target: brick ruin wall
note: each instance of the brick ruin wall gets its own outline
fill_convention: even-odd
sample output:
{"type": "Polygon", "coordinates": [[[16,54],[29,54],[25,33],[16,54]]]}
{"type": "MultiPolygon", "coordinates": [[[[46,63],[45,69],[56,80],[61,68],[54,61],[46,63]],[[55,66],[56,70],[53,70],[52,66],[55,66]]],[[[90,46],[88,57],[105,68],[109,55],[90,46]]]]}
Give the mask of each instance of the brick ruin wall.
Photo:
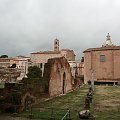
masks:
{"type": "Polygon", "coordinates": [[[43,76],[46,81],[48,81],[48,88],[49,94],[50,96],[54,96],[62,94],[67,93],[67,92],[72,90],[72,77],[71,73],[70,66],[65,57],[62,57],[58,58],[53,58],[48,60],[48,63],[45,64],[45,67],[44,76],[43,76]]]}

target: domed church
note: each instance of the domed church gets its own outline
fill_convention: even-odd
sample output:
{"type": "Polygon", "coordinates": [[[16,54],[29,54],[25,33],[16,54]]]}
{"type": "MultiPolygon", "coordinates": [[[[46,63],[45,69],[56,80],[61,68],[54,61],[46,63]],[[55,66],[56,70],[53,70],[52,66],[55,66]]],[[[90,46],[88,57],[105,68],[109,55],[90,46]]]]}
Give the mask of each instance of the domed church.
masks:
{"type": "Polygon", "coordinates": [[[106,40],[103,44],[102,47],[96,48],[91,48],[87,49],[83,52],[84,54],[84,81],[86,84],[90,82],[99,83],[105,83],[110,84],[108,83],[116,84],[120,83],[120,46],[117,46],[113,44],[110,36],[108,32],[108,35],[106,36],[106,40]]]}

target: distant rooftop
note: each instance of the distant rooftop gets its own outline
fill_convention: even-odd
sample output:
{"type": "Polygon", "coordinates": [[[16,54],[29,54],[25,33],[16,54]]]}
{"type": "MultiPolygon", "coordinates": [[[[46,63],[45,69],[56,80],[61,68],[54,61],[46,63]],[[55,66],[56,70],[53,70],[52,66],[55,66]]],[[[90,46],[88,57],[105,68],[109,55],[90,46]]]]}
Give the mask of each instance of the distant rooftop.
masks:
{"type": "Polygon", "coordinates": [[[74,51],[72,50],[65,48],[60,50],[63,51],[74,51]]]}
{"type": "Polygon", "coordinates": [[[98,51],[111,50],[120,50],[120,46],[113,46],[111,47],[110,45],[109,47],[105,47],[93,48],[86,49],[83,53],[93,51],[98,51]]]}
{"type": "Polygon", "coordinates": [[[16,58],[0,58],[0,60],[14,60],[16,58]]]}
{"type": "Polygon", "coordinates": [[[41,51],[32,53],[30,54],[59,54],[61,52],[59,51],[41,51]]]}
{"type": "Polygon", "coordinates": [[[19,55],[15,57],[19,58],[29,58],[31,57],[21,55],[19,55]]]}
{"type": "Polygon", "coordinates": [[[62,49],[59,51],[42,51],[30,53],[33,54],[60,54],[61,51],[72,51],[74,50],[66,49],[62,49]]]}
{"type": "Polygon", "coordinates": [[[108,34],[106,37],[107,37],[106,40],[102,46],[102,47],[95,48],[91,48],[87,49],[84,51],[83,52],[83,53],[93,51],[98,51],[111,50],[120,50],[120,46],[116,46],[112,43],[109,33],[108,34]]]}

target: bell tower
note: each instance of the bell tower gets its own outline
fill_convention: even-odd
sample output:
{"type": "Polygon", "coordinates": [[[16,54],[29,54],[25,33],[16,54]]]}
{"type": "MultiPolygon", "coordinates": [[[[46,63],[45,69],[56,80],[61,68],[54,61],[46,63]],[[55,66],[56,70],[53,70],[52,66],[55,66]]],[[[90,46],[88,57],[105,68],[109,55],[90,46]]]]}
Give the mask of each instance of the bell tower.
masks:
{"type": "Polygon", "coordinates": [[[54,41],[54,50],[55,52],[59,51],[59,39],[58,41],[57,36],[54,41]]]}

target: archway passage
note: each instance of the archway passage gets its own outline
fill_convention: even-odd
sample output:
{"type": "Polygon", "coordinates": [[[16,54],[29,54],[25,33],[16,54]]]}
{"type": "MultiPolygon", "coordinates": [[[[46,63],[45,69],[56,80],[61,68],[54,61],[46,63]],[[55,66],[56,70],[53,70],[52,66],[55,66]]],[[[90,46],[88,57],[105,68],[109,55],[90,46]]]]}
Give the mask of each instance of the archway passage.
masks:
{"type": "Polygon", "coordinates": [[[63,88],[62,90],[64,95],[65,91],[65,87],[66,75],[64,71],[63,78],[63,87],[62,85],[63,88]]]}

